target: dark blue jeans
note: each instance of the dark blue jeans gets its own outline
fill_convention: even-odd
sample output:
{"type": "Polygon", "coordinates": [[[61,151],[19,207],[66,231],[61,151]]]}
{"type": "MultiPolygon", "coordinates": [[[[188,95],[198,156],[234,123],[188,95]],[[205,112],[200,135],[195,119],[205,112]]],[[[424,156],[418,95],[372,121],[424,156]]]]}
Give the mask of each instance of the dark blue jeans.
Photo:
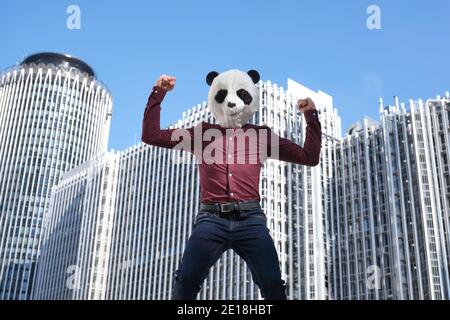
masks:
{"type": "Polygon", "coordinates": [[[236,221],[220,217],[206,211],[200,211],[196,216],[191,235],[185,247],[180,267],[175,271],[174,286],[172,293],[172,300],[195,300],[203,282],[207,276],[211,268],[226,250],[233,249],[247,264],[251,271],[253,279],[258,286],[264,299],[281,300],[286,300],[285,283],[281,278],[281,274],[278,257],[273,240],[266,225],[267,221],[265,214],[260,208],[251,210],[241,211],[242,218],[236,221]]]}

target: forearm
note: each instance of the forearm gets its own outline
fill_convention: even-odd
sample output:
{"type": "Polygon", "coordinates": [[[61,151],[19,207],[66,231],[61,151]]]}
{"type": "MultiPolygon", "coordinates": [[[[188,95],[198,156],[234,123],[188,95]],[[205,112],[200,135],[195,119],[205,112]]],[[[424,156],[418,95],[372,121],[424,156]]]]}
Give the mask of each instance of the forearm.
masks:
{"type": "Polygon", "coordinates": [[[304,113],[306,123],[307,123],[305,140],[303,146],[304,156],[306,159],[307,165],[314,166],[318,165],[320,160],[321,142],[322,135],[321,132],[321,125],[318,116],[317,110],[309,110],[304,113]]]}
{"type": "Polygon", "coordinates": [[[165,130],[161,130],[160,125],[160,121],[161,103],[165,96],[167,91],[162,88],[158,86],[154,86],[152,92],[149,97],[144,114],[143,120],[142,131],[142,141],[147,144],[159,146],[162,144],[170,142],[170,136],[165,135],[165,130]]]}
{"type": "Polygon", "coordinates": [[[307,125],[306,130],[306,135],[303,147],[287,139],[280,138],[279,147],[279,159],[283,161],[311,166],[315,166],[318,165],[320,159],[321,143],[321,125],[318,118],[317,110],[309,110],[304,112],[305,120],[307,125]]]}

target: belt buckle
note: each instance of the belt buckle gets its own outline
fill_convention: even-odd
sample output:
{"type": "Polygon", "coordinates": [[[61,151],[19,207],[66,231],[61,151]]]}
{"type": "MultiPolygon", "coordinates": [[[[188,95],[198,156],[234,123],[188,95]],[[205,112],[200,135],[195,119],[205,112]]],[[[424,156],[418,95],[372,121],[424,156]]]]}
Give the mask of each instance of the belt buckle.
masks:
{"type": "Polygon", "coordinates": [[[227,203],[222,203],[221,202],[220,207],[221,212],[229,212],[233,211],[233,204],[227,203]],[[226,207],[228,207],[228,209],[223,209],[226,207]]]}

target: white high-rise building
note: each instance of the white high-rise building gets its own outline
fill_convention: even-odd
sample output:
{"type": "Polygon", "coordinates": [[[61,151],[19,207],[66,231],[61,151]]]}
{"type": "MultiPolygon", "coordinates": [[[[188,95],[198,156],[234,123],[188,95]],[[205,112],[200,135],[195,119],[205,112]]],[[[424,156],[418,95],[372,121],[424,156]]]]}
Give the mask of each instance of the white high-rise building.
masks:
{"type": "Polygon", "coordinates": [[[380,100],[380,125],[366,118],[362,124],[354,126],[336,147],[333,157],[334,166],[331,187],[334,199],[328,215],[330,246],[329,256],[331,292],[334,299],[450,299],[449,270],[449,258],[450,174],[449,170],[450,148],[450,98],[448,92],[445,98],[423,101],[410,101],[408,110],[395,98],[395,105],[384,108],[380,100]]]}
{"type": "MultiPolygon", "coordinates": [[[[186,241],[190,234],[194,217],[199,208],[199,183],[196,165],[191,154],[149,146],[141,143],[120,153],[114,205],[104,209],[113,218],[112,232],[106,242],[111,243],[111,247],[105,255],[109,256],[108,276],[103,279],[102,288],[106,287],[105,297],[109,299],[169,299],[173,282],[173,275],[180,262],[186,241]]],[[[326,279],[327,264],[326,255],[327,246],[325,234],[326,230],[325,211],[331,200],[323,195],[333,165],[329,158],[334,141],[340,137],[340,120],[333,106],[332,98],[323,92],[314,92],[289,79],[287,91],[269,82],[260,82],[260,111],[252,118],[253,123],[269,125],[278,134],[302,144],[304,140],[306,124],[303,117],[296,109],[297,98],[309,96],[316,101],[324,134],[321,166],[309,167],[272,160],[267,161],[262,171],[260,190],[262,206],[268,218],[268,224],[279,255],[282,274],[287,283],[287,292],[290,299],[327,299],[329,290],[326,279]]],[[[59,238],[64,229],[52,233],[59,221],[71,221],[70,216],[83,215],[93,224],[98,223],[95,212],[85,210],[75,203],[90,203],[94,200],[85,193],[77,197],[71,192],[62,192],[63,186],[71,184],[72,190],[85,189],[90,180],[83,177],[74,179],[69,175],[53,190],[58,196],[53,197],[52,211],[47,222],[46,240],[42,257],[52,257],[40,261],[35,294],[35,298],[92,298],[86,292],[61,295],[57,292],[67,292],[67,283],[58,278],[66,271],[68,278],[75,263],[80,273],[92,274],[93,270],[79,261],[93,253],[89,246],[80,246],[82,242],[92,242],[97,240],[70,237],[67,244],[59,238]],[[65,252],[69,246],[78,252],[78,260],[67,260],[65,252]],[[61,267],[56,276],[50,271],[55,265],[61,267]]],[[[243,260],[231,250],[223,255],[211,270],[199,294],[199,299],[261,299],[258,288],[252,283],[251,274],[243,260]]],[[[172,127],[190,127],[201,121],[215,122],[204,102],[190,110],[172,127]]],[[[76,288],[85,288],[90,285],[85,283],[76,288]]],[[[110,224],[93,228],[109,228],[110,224]]]]}
{"type": "Polygon", "coordinates": [[[83,163],[97,154],[107,149],[112,108],[112,99],[108,90],[97,80],[93,71],[86,63],[73,57],[52,53],[40,53],[28,57],[21,63],[2,73],[0,83],[0,299],[30,299],[37,258],[39,254],[42,231],[42,219],[49,206],[51,187],[59,182],[60,174],[83,163]]]}
{"type": "MultiPolygon", "coordinates": [[[[295,101],[299,98],[310,97],[315,103],[318,111],[322,129],[322,141],[321,158],[318,166],[313,168],[282,162],[277,164],[286,166],[284,174],[287,178],[287,193],[284,200],[288,209],[286,216],[291,218],[287,220],[287,238],[290,250],[287,255],[294,258],[286,259],[292,264],[291,269],[295,273],[289,278],[291,288],[299,286],[300,290],[291,292],[291,297],[295,299],[321,300],[330,298],[330,289],[328,279],[328,272],[330,261],[328,260],[329,244],[327,236],[328,225],[327,214],[333,202],[333,196],[329,190],[334,168],[333,157],[335,144],[341,139],[341,120],[333,103],[332,97],[321,91],[315,92],[292,80],[288,80],[288,92],[293,96],[295,101]],[[302,171],[306,173],[302,175],[302,171]]],[[[296,136],[294,132],[299,132],[296,126],[287,127],[287,132],[291,133],[290,139],[302,145],[304,138],[304,134],[296,136]]]]}
{"type": "Polygon", "coordinates": [[[111,240],[116,196],[119,155],[115,153],[102,153],[91,160],[63,174],[61,181],[57,186],[53,187],[51,205],[48,213],[44,218],[45,228],[33,292],[33,299],[65,299],[69,300],[78,299],[104,299],[106,294],[105,287],[110,258],[111,240]]]}

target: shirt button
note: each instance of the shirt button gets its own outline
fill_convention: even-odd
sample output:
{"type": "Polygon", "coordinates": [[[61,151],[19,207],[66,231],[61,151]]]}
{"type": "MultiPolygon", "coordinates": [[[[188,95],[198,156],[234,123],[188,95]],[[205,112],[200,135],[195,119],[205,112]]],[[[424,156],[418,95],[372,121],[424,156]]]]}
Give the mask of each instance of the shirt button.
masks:
{"type": "Polygon", "coordinates": [[[229,159],[230,158],[233,156],[229,155],[229,159]]]}
{"type": "Polygon", "coordinates": [[[228,139],[233,140],[233,138],[231,137],[228,139]]]}
{"type": "Polygon", "coordinates": [[[229,176],[231,177],[232,175],[230,172],[229,176]]]}
{"type": "Polygon", "coordinates": [[[233,194],[235,193],[231,193],[231,196],[235,195],[233,194]]]}

